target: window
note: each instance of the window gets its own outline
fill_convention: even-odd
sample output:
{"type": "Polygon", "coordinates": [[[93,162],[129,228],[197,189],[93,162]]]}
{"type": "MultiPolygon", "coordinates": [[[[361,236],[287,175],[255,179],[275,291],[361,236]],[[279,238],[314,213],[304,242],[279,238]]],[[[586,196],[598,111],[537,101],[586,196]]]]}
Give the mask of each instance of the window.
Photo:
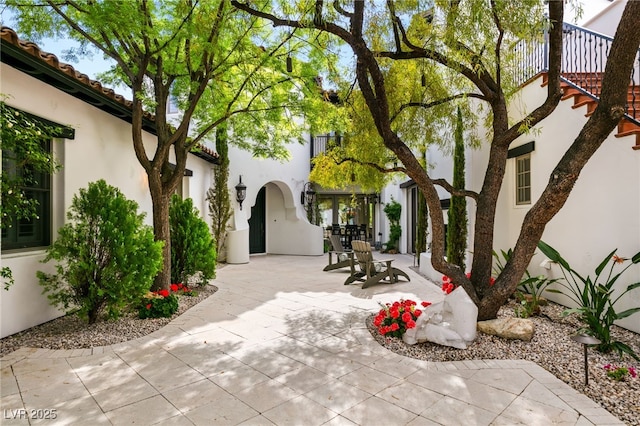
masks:
{"type": "Polygon", "coordinates": [[[516,205],[531,204],[531,173],[530,154],[526,154],[516,158],[516,205]]]}
{"type": "MultiPolygon", "coordinates": [[[[2,172],[21,176],[25,182],[21,189],[26,197],[36,201],[36,213],[35,217],[19,219],[10,217],[3,221],[2,234],[2,250],[20,249],[24,248],[48,246],[51,241],[51,174],[44,172],[31,171],[28,167],[16,167],[16,163],[20,160],[7,155],[3,155],[2,166],[2,172]]],[[[46,151],[51,152],[51,140],[44,140],[43,147],[46,151]]]]}
{"type": "Polygon", "coordinates": [[[170,114],[174,114],[179,112],[178,103],[177,97],[173,94],[169,96],[167,104],[167,113],[170,114]]]}

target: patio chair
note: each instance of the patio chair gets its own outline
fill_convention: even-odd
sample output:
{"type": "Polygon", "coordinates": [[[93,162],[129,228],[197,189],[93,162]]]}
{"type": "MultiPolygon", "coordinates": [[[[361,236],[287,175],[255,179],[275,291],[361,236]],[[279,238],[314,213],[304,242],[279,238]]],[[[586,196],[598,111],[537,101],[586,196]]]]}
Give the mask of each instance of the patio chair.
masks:
{"type": "Polygon", "coordinates": [[[403,276],[410,282],[409,276],[403,271],[391,266],[393,259],[378,260],[374,259],[370,243],[365,241],[355,240],[352,243],[353,252],[357,260],[353,261],[358,263],[360,271],[356,271],[352,268],[352,274],[344,283],[345,286],[356,281],[363,281],[362,287],[363,289],[379,283],[397,283],[399,276],[403,276]]]}
{"type": "Polygon", "coordinates": [[[333,250],[328,251],[329,259],[329,264],[322,271],[329,271],[342,268],[350,267],[352,275],[355,271],[354,261],[352,261],[353,257],[353,252],[350,250],[345,250],[341,242],[340,235],[333,234],[329,236],[333,250]],[[334,253],[336,256],[336,263],[333,263],[333,257],[334,253]]]}

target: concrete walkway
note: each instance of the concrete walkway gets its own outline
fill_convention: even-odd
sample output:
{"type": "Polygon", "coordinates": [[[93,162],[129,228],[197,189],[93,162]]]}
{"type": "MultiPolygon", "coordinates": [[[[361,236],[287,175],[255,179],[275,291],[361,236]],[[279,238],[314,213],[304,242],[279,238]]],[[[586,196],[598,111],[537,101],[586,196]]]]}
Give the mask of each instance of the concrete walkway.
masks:
{"type": "Polygon", "coordinates": [[[607,425],[624,424],[587,397],[577,392],[534,363],[516,360],[505,361],[485,360],[441,363],[420,361],[396,355],[377,344],[365,327],[363,319],[380,308],[377,302],[390,302],[404,297],[438,302],[443,296],[438,288],[409,269],[413,257],[400,255],[393,264],[410,273],[411,283],[375,286],[363,291],[358,285],[343,286],[345,271],[322,272],[326,257],[254,256],[249,264],[223,266],[215,282],[219,291],[157,332],[138,340],[112,346],[70,351],[23,348],[1,359],[1,424],[48,424],[287,425],[516,425],[607,425]],[[55,420],[32,419],[49,416],[55,420]]]}

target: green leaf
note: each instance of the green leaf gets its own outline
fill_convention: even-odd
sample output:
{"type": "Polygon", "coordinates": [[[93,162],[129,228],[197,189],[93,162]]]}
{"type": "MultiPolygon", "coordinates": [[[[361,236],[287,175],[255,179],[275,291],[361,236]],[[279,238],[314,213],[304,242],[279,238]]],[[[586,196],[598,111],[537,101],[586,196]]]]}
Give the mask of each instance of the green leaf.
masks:
{"type": "Polygon", "coordinates": [[[607,264],[611,261],[613,256],[617,250],[618,249],[614,249],[613,251],[606,256],[598,266],[595,271],[597,276],[599,276],[602,271],[607,264]]]}
{"type": "Polygon", "coordinates": [[[538,243],[538,247],[546,257],[555,262],[559,263],[565,270],[570,271],[571,269],[569,265],[566,261],[559,253],[559,252],[541,240],[538,243]]]}
{"type": "Polygon", "coordinates": [[[638,312],[640,312],[640,307],[635,307],[637,308],[633,308],[617,313],[617,319],[620,319],[625,318],[638,312]]]}
{"type": "Polygon", "coordinates": [[[631,284],[626,288],[625,293],[634,289],[640,287],[640,282],[636,282],[638,283],[631,284]]]}

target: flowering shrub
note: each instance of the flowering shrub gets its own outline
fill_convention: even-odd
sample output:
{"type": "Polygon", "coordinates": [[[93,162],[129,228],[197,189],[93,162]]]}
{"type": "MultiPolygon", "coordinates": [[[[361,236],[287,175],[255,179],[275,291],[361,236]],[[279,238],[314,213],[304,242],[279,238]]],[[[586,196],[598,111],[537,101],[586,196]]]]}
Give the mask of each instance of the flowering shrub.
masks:
{"type": "MultiPolygon", "coordinates": [[[[415,320],[422,314],[421,310],[416,308],[417,304],[414,300],[402,300],[385,304],[374,319],[373,323],[381,335],[383,335],[400,338],[405,331],[416,326],[415,320]]],[[[421,301],[422,307],[427,307],[432,303],[421,301]]]]}
{"type": "Polygon", "coordinates": [[[170,287],[171,292],[175,293],[179,295],[191,296],[195,296],[198,294],[192,290],[187,286],[181,283],[176,283],[178,284],[171,284],[170,287]]]}
{"type": "MultiPolygon", "coordinates": [[[[442,278],[442,289],[445,293],[446,294],[450,294],[457,286],[452,282],[450,277],[449,277],[445,275],[442,278]]],[[[493,286],[495,282],[495,278],[491,277],[490,279],[489,286],[493,286]]],[[[471,274],[470,272],[466,274],[466,277],[470,279],[471,278],[471,274]]]]}
{"type": "Polygon", "coordinates": [[[547,291],[564,294],[576,304],[577,308],[564,310],[563,315],[577,313],[586,327],[582,329],[602,342],[595,347],[599,351],[605,353],[615,350],[621,355],[625,353],[640,362],[640,356],[626,343],[615,340],[611,334],[611,329],[616,321],[640,312],[640,306],[632,307],[621,312],[616,311],[615,305],[624,295],[640,287],[639,281],[617,289],[613,286],[625,271],[634,265],[640,264],[640,251],[630,259],[618,256],[615,249],[604,257],[600,264],[595,269],[595,275],[584,275],[574,270],[562,256],[553,248],[540,240],[538,247],[546,257],[559,265],[564,279],[558,282],[564,290],[556,289],[548,289],[547,291]],[[626,266],[621,267],[627,261],[631,261],[626,266]],[[614,272],[617,267],[623,268],[614,272]]]}
{"type": "Polygon", "coordinates": [[[607,364],[602,367],[606,370],[607,376],[612,378],[615,380],[620,381],[624,379],[628,374],[633,378],[637,378],[637,372],[635,368],[631,366],[627,367],[620,367],[611,364],[607,364]]]}
{"type": "Polygon", "coordinates": [[[140,319],[153,318],[170,317],[178,310],[178,297],[174,294],[170,293],[170,290],[163,289],[156,292],[149,292],[144,298],[138,310],[139,316],[140,319]]]}
{"type": "Polygon", "coordinates": [[[178,310],[178,295],[195,296],[198,294],[182,283],[178,283],[176,284],[171,284],[169,290],[163,289],[153,292],[149,292],[144,296],[143,301],[139,309],[139,317],[142,319],[149,318],[170,317],[178,310]]]}

